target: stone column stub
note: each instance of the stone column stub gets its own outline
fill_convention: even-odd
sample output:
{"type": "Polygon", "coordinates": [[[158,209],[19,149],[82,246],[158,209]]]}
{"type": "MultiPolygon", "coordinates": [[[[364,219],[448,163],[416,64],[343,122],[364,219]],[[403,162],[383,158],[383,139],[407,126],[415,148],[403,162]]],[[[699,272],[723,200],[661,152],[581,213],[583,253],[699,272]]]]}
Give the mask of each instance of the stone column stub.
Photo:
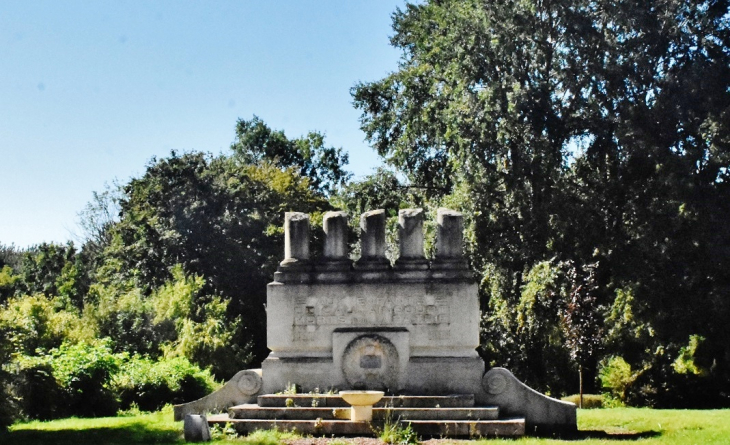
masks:
{"type": "Polygon", "coordinates": [[[385,236],[386,223],[385,210],[380,209],[371,211],[362,214],[360,220],[361,238],[361,257],[356,264],[357,268],[373,270],[384,270],[389,267],[389,263],[385,253],[386,249],[385,236]]]}
{"type": "Polygon", "coordinates": [[[323,254],[316,267],[318,271],[325,272],[342,271],[349,270],[351,266],[348,249],[348,213],[341,211],[332,211],[325,213],[323,220],[324,242],[323,254]]]}
{"type": "Polygon", "coordinates": [[[396,268],[413,269],[428,269],[428,262],[424,253],[424,243],[423,226],[424,216],[423,209],[401,209],[399,212],[398,224],[399,232],[399,257],[396,263],[396,268]]]}
{"type": "Polygon", "coordinates": [[[280,264],[281,267],[296,267],[303,266],[308,263],[310,258],[309,245],[310,238],[309,229],[309,215],[301,212],[286,212],[284,228],[285,232],[285,258],[280,264]]]}
{"type": "Polygon", "coordinates": [[[465,269],[469,266],[464,256],[463,243],[463,215],[459,212],[444,208],[439,208],[437,212],[437,238],[435,258],[432,267],[465,269]]]}

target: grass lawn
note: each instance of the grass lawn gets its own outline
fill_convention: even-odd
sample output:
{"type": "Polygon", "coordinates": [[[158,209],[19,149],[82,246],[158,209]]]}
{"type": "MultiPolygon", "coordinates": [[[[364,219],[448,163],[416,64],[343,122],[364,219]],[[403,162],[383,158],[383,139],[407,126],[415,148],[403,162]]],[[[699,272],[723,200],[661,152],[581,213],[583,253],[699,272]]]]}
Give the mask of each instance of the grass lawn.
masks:
{"type": "MultiPolygon", "coordinates": [[[[570,443],[578,442],[582,445],[620,443],[628,440],[643,444],[730,444],[730,410],[658,410],[631,408],[579,410],[578,419],[580,434],[576,437],[567,439],[531,438],[496,440],[483,440],[478,442],[493,443],[504,442],[517,445],[570,443]]],[[[165,444],[184,444],[182,437],[182,422],[172,422],[172,411],[168,409],[161,412],[124,417],[89,419],[69,419],[47,422],[28,422],[14,425],[8,434],[0,434],[0,445],[35,445],[56,444],[60,445],[165,444]]],[[[231,443],[243,444],[245,439],[232,441],[218,441],[214,444],[231,443]]],[[[262,444],[261,440],[252,440],[247,442],[262,444]]]]}

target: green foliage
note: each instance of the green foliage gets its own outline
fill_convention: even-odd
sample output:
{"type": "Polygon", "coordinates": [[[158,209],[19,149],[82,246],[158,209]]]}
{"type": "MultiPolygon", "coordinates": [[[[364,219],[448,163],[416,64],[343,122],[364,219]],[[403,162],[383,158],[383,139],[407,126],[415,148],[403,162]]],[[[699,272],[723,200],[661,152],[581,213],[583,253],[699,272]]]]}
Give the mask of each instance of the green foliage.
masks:
{"type": "Polygon", "coordinates": [[[601,364],[601,367],[599,372],[599,376],[602,386],[612,398],[616,399],[623,403],[627,402],[628,390],[635,380],[637,376],[632,370],[630,365],[620,356],[614,356],[606,358],[601,364]]]}
{"type": "Polygon", "coordinates": [[[14,274],[12,269],[9,265],[4,265],[0,270],[0,303],[2,303],[8,298],[15,293],[16,285],[20,279],[20,277],[14,274]]]}
{"type": "Polygon", "coordinates": [[[420,441],[417,435],[414,431],[410,423],[405,424],[398,419],[393,419],[391,415],[388,413],[381,428],[376,428],[376,433],[379,439],[387,444],[396,445],[418,444],[420,441]]]}
{"type": "MultiPolygon", "coordinates": [[[[144,176],[127,184],[120,202],[120,220],[112,229],[112,240],[105,252],[104,267],[98,272],[99,284],[114,287],[122,286],[124,290],[139,289],[141,297],[146,297],[156,288],[171,280],[175,265],[181,265],[186,273],[204,277],[204,285],[199,294],[211,297],[216,294],[229,302],[226,311],[226,325],[235,326],[240,316],[240,328],[235,328],[235,340],[228,342],[229,354],[218,354],[216,345],[207,345],[195,354],[216,355],[216,375],[229,376],[248,364],[252,351],[260,360],[266,353],[263,333],[265,289],[279,261],[283,247],[283,237],[275,228],[283,226],[283,213],[293,209],[312,213],[329,207],[322,197],[311,190],[309,180],[301,177],[291,170],[283,170],[271,164],[250,165],[224,156],[214,158],[201,153],[192,153],[179,156],[173,153],[170,158],[152,162],[144,176]]],[[[191,334],[216,328],[189,325],[185,331],[191,334]]],[[[192,321],[202,323],[203,319],[192,314],[192,321]]],[[[200,303],[203,307],[207,297],[201,297],[200,303]]],[[[214,312],[215,302],[207,308],[214,312]]]]}
{"type": "MultiPolygon", "coordinates": [[[[509,366],[538,389],[562,392],[573,372],[569,363],[556,366],[557,382],[544,377],[541,350],[571,354],[586,370],[586,382],[591,385],[600,354],[619,354],[636,369],[646,369],[636,382],[658,403],[673,406],[683,400],[673,362],[690,334],[704,337],[701,361],[716,364],[711,379],[726,400],[730,395],[730,334],[725,325],[730,316],[726,270],[730,269],[730,230],[726,222],[730,217],[730,7],[727,2],[676,0],[648,3],[574,0],[559,2],[488,2],[449,0],[412,3],[394,13],[392,44],[404,54],[397,70],[379,81],[358,84],[352,91],[356,107],[362,111],[361,126],[380,155],[412,184],[423,187],[429,199],[454,201],[467,215],[467,245],[473,267],[482,273],[481,291],[484,315],[484,354],[490,362],[509,366]],[[578,265],[601,264],[588,294],[577,280],[565,313],[557,317],[546,294],[530,301],[531,269],[551,259],[578,265]],[[533,346],[520,346],[528,333],[533,346]],[[549,334],[562,323],[563,335],[549,334]],[[590,320],[606,320],[605,329],[590,320]]],[[[701,378],[690,372],[684,379],[701,378]]]]}
{"type": "Polygon", "coordinates": [[[57,298],[48,299],[41,294],[10,298],[0,309],[0,324],[7,332],[2,341],[13,353],[22,354],[32,354],[39,349],[45,351],[59,346],[65,341],[74,342],[86,339],[93,338],[93,334],[74,308],[64,309],[63,303],[59,303],[57,298]]]}
{"type": "Polygon", "coordinates": [[[704,376],[708,374],[708,370],[702,368],[702,366],[696,363],[696,356],[699,346],[705,339],[704,337],[697,335],[691,335],[689,339],[688,345],[681,348],[677,357],[671,366],[677,374],[690,374],[700,376],[704,376]]]}
{"type": "Polygon", "coordinates": [[[136,356],[121,364],[119,371],[112,376],[110,387],[119,398],[121,409],[128,409],[135,406],[139,409],[146,411],[155,411],[170,403],[176,404],[198,399],[218,388],[209,371],[204,371],[191,363],[185,357],[178,357],[156,361],[136,356]]]}
{"type": "Polygon", "coordinates": [[[174,265],[171,271],[171,279],[153,290],[149,296],[144,296],[139,288],[129,286],[120,289],[114,286],[93,285],[91,289],[97,304],[88,308],[88,318],[94,320],[101,335],[116,339],[116,349],[134,354],[143,354],[153,357],[184,357],[200,366],[221,374],[227,374],[239,364],[251,361],[249,345],[233,345],[241,327],[238,317],[232,320],[227,315],[228,301],[218,296],[205,294],[205,280],[200,276],[186,274],[180,265],[174,265]]]}
{"type": "Polygon", "coordinates": [[[2,433],[8,426],[12,424],[17,415],[17,411],[14,403],[14,398],[9,389],[10,380],[12,376],[8,369],[12,356],[12,345],[6,340],[10,332],[10,328],[4,323],[0,322],[0,433],[2,433]]]}
{"type": "Polygon", "coordinates": [[[225,425],[215,424],[210,427],[211,440],[214,441],[228,440],[230,441],[238,439],[238,433],[231,423],[226,423],[225,425]]]}
{"type": "Polygon", "coordinates": [[[57,297],[57,302],[63,305],[80,307],[82,298],[86,290],[86,284],[82,277],[84,269],[81,259],[77,254],[74,244],[70,242],[66,245],[50,244],[44,243],[30,249],[23,254],[20,272],[19,292],[23,294],[33,294],[40,293],[50,298],[57,297]]]}
{"type": "Polygon", "coordinates": [[[296,432],[282,431],[275,429],[270,430],[257,430],[242,438],[242,442],[251,445],[278,445],[286,441],[300,439],[302,436],[296,432]]]}
{"type": "Polygon", "coordinates": [[[270,129],[259,117],[255,116],[250,120],[239,119],[236,128],[236,139],[231,148],[238,157],[248,164],[260,164],[264,162],[269,162],[283,169],[293,168],[303,177],[309,178],[311,186],[315,191],[328,195],[344,185],[352,175],[343,168],[348,162],[348,156],[341,148],[325,147],[324,142],[324,135],[317,132],[310,132],[306,136],[294,139],[288,139],[283,131],[270,129]]]}
{"type": "Polygon", "coordinates": [[[114,354],[108,339],[89,343],[63,344],[59,347],[37,355],[20,357],[18,363],[24,378],[19,382],[17,391],[21,396],[25,414],[31,417],[55,418],[71,415],[90,417],[110,415],[115,414],[118,408],[117,400],[109,385],[113,375],[118,372],[125,357],[119,354],[114,354]]]}

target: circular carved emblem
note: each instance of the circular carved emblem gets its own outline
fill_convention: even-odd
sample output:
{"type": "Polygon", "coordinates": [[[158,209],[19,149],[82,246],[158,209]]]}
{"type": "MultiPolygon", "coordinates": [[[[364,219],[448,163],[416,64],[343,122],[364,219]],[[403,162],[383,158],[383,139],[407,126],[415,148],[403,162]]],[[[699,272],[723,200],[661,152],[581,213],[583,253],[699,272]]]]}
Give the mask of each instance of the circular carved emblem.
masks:
{"type": "Polygon", "coordinates": [[[353,389],[382,390],[394,389],[398,382],[399,366],[399,360],[398,353],[395,347],[387,338],[374,334],[369,334],[358,337],[349,343],[343,354],[342,363],[342,370],[348,383],[353,389]]]}
{"type": "Polygon", "coordinates": [[[237,386],[238,390],[245,395],[252,395],[257,393],[260,391],[262,384],[262,380],[260,376],[254,372],[250,371],[247,371],[242,373],[238,379],[237,386]]]}
{"type": "Polygon", "coordinates": [[[497,372],[491,371],[485,375],[482,383],[483,387],[489,394],[496,395],[503,393],[507,389],[508,381],[504,376],[497,372]]]}

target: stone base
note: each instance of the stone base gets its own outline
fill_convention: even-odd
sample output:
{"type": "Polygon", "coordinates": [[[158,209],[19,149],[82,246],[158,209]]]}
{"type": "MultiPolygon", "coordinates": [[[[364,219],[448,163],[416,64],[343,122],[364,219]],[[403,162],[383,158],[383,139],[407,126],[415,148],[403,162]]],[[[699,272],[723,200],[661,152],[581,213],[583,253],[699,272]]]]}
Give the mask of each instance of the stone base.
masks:
{"type": "MultiPolygon", "coordinates": [[[[376,429],[383,427],[370,422],[356,422],[348,420],[269,420],[233,419],[224,414],[208,417],[210,424],[230,425],[240,434],[248,434],[254,431],[264,429],[274,429],[286,431],[295,431],[301,434],[320,436],[373,436],[376,429]]],[[[524,419],[506,419],[485,421],[475,420],[448,421],[432,420],[397,420],[404,427],[410,425],[417,434],[426,437],[454,437],[469,438],[492,437],[517,437],[525,434],[525,426],[524,419]]]]}
{"type": "MultiPolygon", "coordinates": [[[[577,430],[576,405],[548,397],[533,390],[520,381],[510,372],[503,368],[494,368],[483,374],[484,365],[480,357],[410,357],[397,387],[391,392],[400,396],[383,398],[382,403],[392,407],[434,407],[447,408],[446,403],[450,400],[460,407],[499,407],[500,416],[524,418],[523,431],[528,434],[569,433],[577,430]],[[456,396],[452,394],[467,394],[470,396],[456,396]]],[[[296,406],[327,407],[328,412],[335,408],[348,406],[337,396],[324,395],[331,390],[349,388],[335,367],[331,357],[277,357],[272,355],[263,362],[263,369],[242,371],[217,391],[196,401],[174,407],[175,419],[180,421],[187,414],[199,414],[223,411],[235,405],[258,403],[259,407],[283,407],[289,398],[296,400],[296,406]],[[316,392],[320,394],[275,395],[293,384],[297,384],[299,392],[316,392]]],[[[437,426],[427,426],[423,425],[423,433],[440,434],[437,426]]],[[[415,417],[428,419],[420,413],[415,417]]],[[[394,339],[403,333],[396,333],[394,339]]],[[[473,418],[473,412],[466,417],[473,418]]]]}
{"type": "Polygon", "coordinates": [[[474,353],[475,357],[411,357],[405,372],[406,377],[402,383],[400,392],[407,394],[431,395],[466,394],[477,394],[480,390],[479,383],[484,372],[484,361],[474,353]]]}
{"type": "MultiPolygon", "coordinates": [[[[484,363],[475,353],[475,357],[412,357],[400,361],[396,380],[387,386],[375,386],[356,389],[381,389],[390,394],[429,395],[474,394],[481,392],[481,383],[484,372],[484,363]]],[[[343,371],[342,361],[335,361],[330,357],[278,357],[272,354],[262,363],[262,369],[265,376],[262,392],[266,394],[281,392],[293,384],[302,392],[318,391],[323,392],[353,388],[343,371]]],[[[380,336],[390,334],[394,344],[400,347],[404,342],[399,340],[405,333],[395,331],[391,333],[380,332],[380,336]]],[[[360,333],[342,333],[344,340],[335,345],[346,344],[349,335],[356,335],[360,333]]]]}

